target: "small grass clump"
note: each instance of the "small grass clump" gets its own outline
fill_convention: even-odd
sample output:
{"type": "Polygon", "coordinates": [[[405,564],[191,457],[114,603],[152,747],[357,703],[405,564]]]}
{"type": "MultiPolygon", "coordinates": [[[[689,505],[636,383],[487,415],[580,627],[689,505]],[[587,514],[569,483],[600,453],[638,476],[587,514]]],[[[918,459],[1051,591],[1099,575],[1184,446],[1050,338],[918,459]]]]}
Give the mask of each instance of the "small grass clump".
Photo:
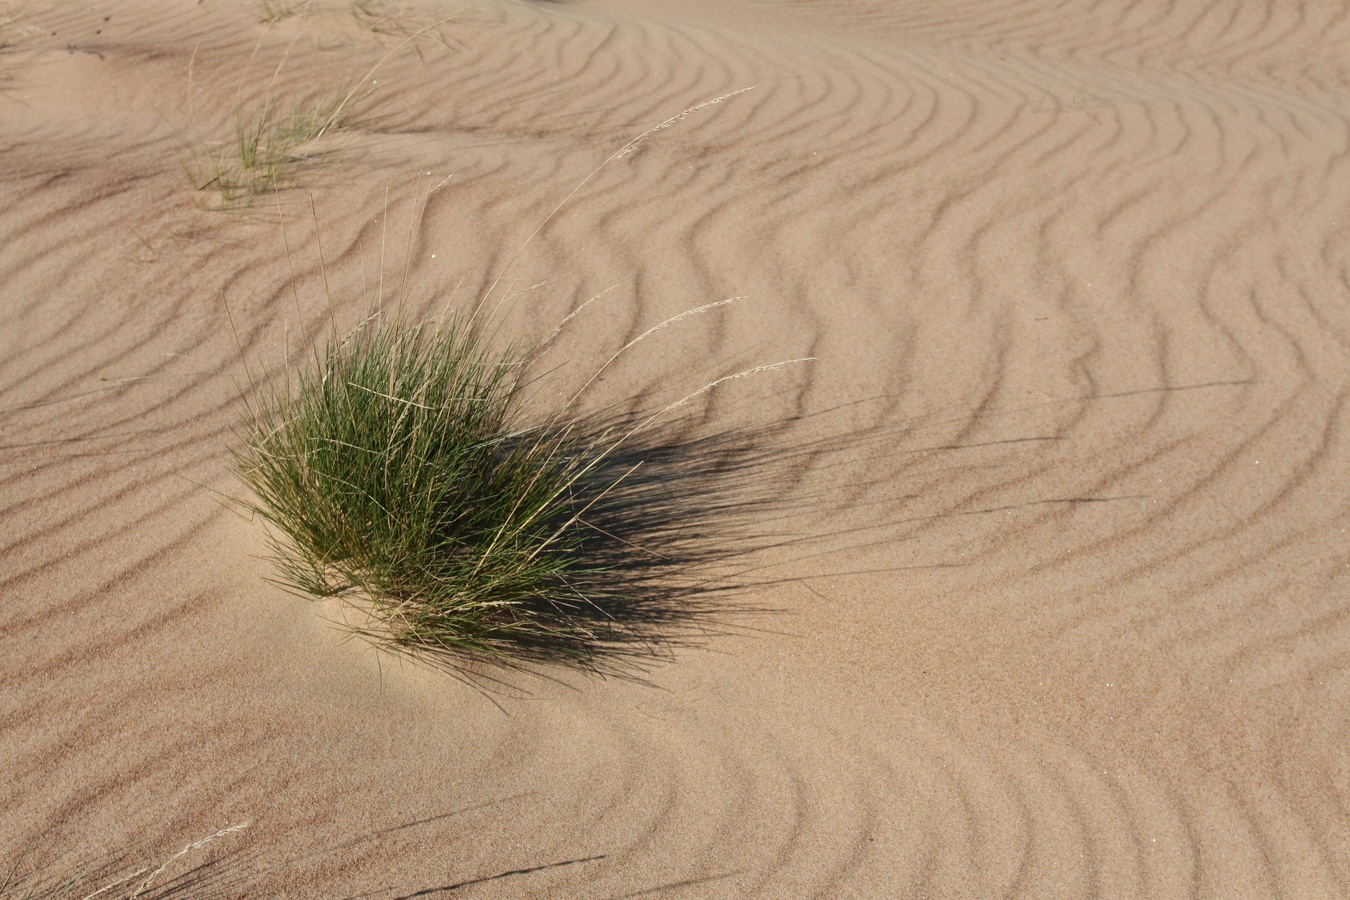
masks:
{"type": "Polygon", "coordinates": [[[407,39],[428,36],[445,43],[445,37],[439,32],[439,28],[456,18],[459,13],[442,14],[438,11],[432,15],[417,12],[408,5],[397,0],[351,0],[350,14],[358,26],[373,34],[399,37],[407,39]]]}
{"type": "MultiPolygon", "coordinates": [[[[16,34],[26,30],[17,26],[21,19],[21,9],[15,3],[0,3],[0,55],[7,54],[14,49],[13,41],[16,34]]],[[[9,66],[0,64],[0,92],[4,92],[9,86],[14,77],[9,66]]]]}
{"type": "Polygon", "coordinates": [[[315,366],[260,396],[251,409],[237,463],[242,478],[257,496],[249,508],[270,524],[280,583],[304,595],[357,597],[372,621],[355,629],[378,644],[423,657],[541,658],[585,661],[603,641],[605,626],[582,583],[593,583],[596,572],[585,563],[583,514],[609,489],[593,480],[597,439],[581,439],[575,426],[520,427],[515,415],[522,367],[518,356],[494,354],[467,323],[453,319],[439,327],[417,326],[376,316],[342,340],[334,340],[315,366]]]}
{"type": "Polygon", "coordinates": [[[0,5],[0,50],[8,49],[11,45],[6,33],[18,22],[20,17],[17,8],[11,4],[0,5]]]}
{"type": "Polygon", "coordinates": [[[406,12],[398,5],[387,0],[352,0],[350,12],[353,18],[360,26],[372,32],[390,34],[398,33],[403,34],[408,33],[405,23],[406,12]]]}
{"type": "Polygon", "coordinates": [[[234,206],[275,190],[292,186],[294,175],[301,166],[319,157],[317,143],[324,137],[354,126],[359,120],[355,108],[364,95],[358,90],[345,90],[319,100],[294,103],[287,111],[276,98],[269,98],[253,116],[239,115],[236,119],[234,139],[215,150],[195,154],[188,166],[188,173],[197,191],[217,190],[223,206],[234,206]]]}
{"type": "Polygon", "coordinates": [[[312,0],[270,0],[258,0],[258,10],[261,24],[274,24],[302,14],[308,10],[312,0]]]}

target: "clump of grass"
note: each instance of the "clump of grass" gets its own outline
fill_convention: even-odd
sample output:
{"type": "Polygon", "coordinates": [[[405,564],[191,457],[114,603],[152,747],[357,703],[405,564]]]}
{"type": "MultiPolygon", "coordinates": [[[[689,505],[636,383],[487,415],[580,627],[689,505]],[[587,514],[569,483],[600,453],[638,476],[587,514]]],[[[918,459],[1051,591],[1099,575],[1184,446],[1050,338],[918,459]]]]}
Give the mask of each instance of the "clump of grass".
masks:
{"type": "Polygon", "coordinates": [[[515,415],[522,368],[519,356],[494,353],[466,322],[452,319],[436,328],[376,317],[329,347],[316,366],[256,398],[237,457],[238,471],[257,497],[250,508],[274,528],[273,551],[282,584],[305,595],[360,597],[374,624],[356,629],[382,645],[424,656],[532,657],[581,661],[606,639],[592,600],[576,586],[594,577],[581,552],[585,527],[580,517],[607,492],[585,476],[595,467],[597,438],[582,439],[576,427],[521,426],[515,415]]]}
{"type": "Polygon", "coordinates": [[[396,0],[351,0],[350,13],[357,25],[373,34],[409,38],[429,35],[445,42],[444,36],[439,34],[438,28],[454,19],[457,14],[427,16],[416,12],[396,0]]]}
{"type": "MultiPolygon", "coordinates": [[[[13,42],[15,34],[26,30],[20,27],[16,27],[23,17],[21,7],[14,3],[0,3],[0,54],[7,54],[15,48],[13,42]]],[[[0,66],[0,91],[6,90],[14,77],[12,72],[8,66],[0,66]]]]}
{"type": "Polygon", "coordinates": [[[309,9],[312,0],[259,0],[258,5],[260,20],[263,24],[273,24],[304,13],[309,9]]]}
{"type": "Polygon", "coordinates": [[[364,28],[375,33],[391,33],[391,28],[396,26],[401,28],[402,12],[397,5],[387,0],[352,0],[350,9],[353,19],[364,28]]]}
{"type": "Polygon", "coordinates": [[[322,99],[293,103],[287,110],[276,98],[270,98],[251,116],[240,114],[236,119],[234,140],[214,150],[195,154],[188,166],[188,174],[198,191],[216,190],[225,207],[246,203],[259,195],[292,186],[298,169],[319,157],[318,142],[325,137],[358,124],[357,106],[368,93],[352,89],[338,92],[322,99]]]}
{"type": "Polygon", "coordinates": [[[13,4],[6,4],[0,7],[0,50],[7,49],[10,45],[10,41],[6,34],[20,19],[18,10],[13,4]]]}

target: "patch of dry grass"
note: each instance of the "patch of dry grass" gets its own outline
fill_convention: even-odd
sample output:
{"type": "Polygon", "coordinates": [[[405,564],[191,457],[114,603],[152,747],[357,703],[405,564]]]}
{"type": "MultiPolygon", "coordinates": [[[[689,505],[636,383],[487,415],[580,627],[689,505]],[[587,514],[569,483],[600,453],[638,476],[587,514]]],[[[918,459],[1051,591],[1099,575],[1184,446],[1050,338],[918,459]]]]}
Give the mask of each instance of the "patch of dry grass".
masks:
{"type": "Polygon", "coordinates": [[[237,113],[233,141],[195,150],[186,166],[189,177],[197,191],[217,191],[222,208],[246,204],[259,195],[294,186],[298,172],[325,157],[320,141],[359,123],[358,106],[371,92],[358,88],[340,90],[315,100],[294,102],[287,106],[270,97],[253,113],[237,113]]]}

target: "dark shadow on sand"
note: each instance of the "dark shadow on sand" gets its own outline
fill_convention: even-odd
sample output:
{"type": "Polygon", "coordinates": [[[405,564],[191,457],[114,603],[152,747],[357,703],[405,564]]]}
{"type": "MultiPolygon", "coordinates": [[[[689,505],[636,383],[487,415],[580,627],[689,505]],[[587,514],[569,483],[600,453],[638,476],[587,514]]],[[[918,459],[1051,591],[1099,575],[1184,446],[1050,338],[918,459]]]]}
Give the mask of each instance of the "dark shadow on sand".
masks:
{"type": "Polygon", "coordinates": [[[514,647],[511,659],[476,660],[451,649],[443,652],[421,647],[403,652],[414,660],[432,664],[485,688],[508,687],[510,670],[544,674],[535,663],[559,663],[601,674],[641,679],[648,666],[670,656],[676,649],[703,644],[712,635],[752,630],[754,619],[773,610],[747,600],[747,588],[768,583],[754,574],[756,554],[802,540],[788,525],[792,518],[783,501],[803,447],[786,451],[779,438],[787,423],[698,435],[678,422],[642,429],[642,417],[601,417],[570,425],[557,439],[588,467],[572,486],[570,499],[544,530],[566,532],[567,552],[574,558],[567,575],[528,613],[541,623],[557,622],[557,627],[514,647]]]}

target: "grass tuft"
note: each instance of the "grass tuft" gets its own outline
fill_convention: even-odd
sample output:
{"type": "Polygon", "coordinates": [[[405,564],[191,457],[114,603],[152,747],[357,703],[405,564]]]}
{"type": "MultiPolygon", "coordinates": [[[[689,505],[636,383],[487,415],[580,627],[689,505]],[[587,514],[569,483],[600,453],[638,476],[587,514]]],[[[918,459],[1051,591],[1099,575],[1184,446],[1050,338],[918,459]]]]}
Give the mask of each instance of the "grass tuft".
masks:
{"type": "MultiPolygon", "coordinates": [[[[19,25],[22,18],[22,7],[13,2],[5,3],[0,1],[0,55],[7,54],[14,49],[14,36],[29,30],[19,25]]],[[[3,64],[0,68],[0,92],[6,91],[14,77],[11,67],[3,64]]]]}
{"type": "Polygon", "coordinates": [[[391,0],[351,0],[350,14],[358,26],[372,34],[406,38],[429,36],[443,43],[449,43],[439,28],[457,17],[459,13],[443,14],[438,11],[433,15],[417,12],[407,4],[391,0]]]}
{"type": "Polygon", "coordinates": [[[312,0],[258,0],[257,4],[259,17],[259,21],[264,24],[274,24],[304,13],[309,10],[312,0]]]}
{"type": "Polygon", "coordinates": [[[6,34],[20,19],[18,8],[12,4],[6,4],[0,7],[0,50],[10,48],[10,41],[6,34]]]}
{"type": "Polygon", "coordinates": [[[589,660],[612,630],[587,589],[598,573],[581,552],[587,527],[582,517],[614,486],[590,477],[603,457],[604,433],[584,437],[577,426],[522,427],[515,416],[522,364],[517,356],[495,354],[465,322],[454,320],[435,328],[376,317],[328,348],[318,364],[282,387],[267,388],[250,410],[237,469],[256,497],[249,508],[271,525],[280,583],[304,595],[359,597],[372,622],[356,629],[380,644],[419,655],[589,660]]]}
{"type": "Polygon", "coordinates": [[[297,170],[319,157],[317,143],[324,137],[354,126],[360,121],[355,108],[369,93],[356,90],[343,90],[319,100],[294,103],[286,110],[276,98],[268,98],[253,116],[237,115],[234,140],[214,150],[194,154],[187,167],[189,177],[198,191],[218,190],[222,206],[228,207],[247,203],[259,195],[292,186],[297,170]]]}

